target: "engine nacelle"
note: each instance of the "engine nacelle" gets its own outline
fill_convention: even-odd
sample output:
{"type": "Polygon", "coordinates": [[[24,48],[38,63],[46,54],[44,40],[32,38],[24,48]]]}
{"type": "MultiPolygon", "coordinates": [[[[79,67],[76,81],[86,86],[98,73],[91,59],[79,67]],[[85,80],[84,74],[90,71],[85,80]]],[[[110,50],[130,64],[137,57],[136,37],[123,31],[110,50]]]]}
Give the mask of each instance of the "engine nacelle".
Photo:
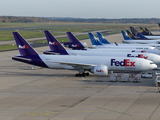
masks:
{"type": "Polygon", "coordinates": [[[83,48],[87,48],[88,47],[87,43],[80,43],[85,47],[83,48]]]}
{"type": "Polygon", "coordinates": [[[91,71],[93,74],[101,76],[107,76],[108,74],[108,67],[106,66],[100,65],[102,66],[95,66],[91,71]]]}

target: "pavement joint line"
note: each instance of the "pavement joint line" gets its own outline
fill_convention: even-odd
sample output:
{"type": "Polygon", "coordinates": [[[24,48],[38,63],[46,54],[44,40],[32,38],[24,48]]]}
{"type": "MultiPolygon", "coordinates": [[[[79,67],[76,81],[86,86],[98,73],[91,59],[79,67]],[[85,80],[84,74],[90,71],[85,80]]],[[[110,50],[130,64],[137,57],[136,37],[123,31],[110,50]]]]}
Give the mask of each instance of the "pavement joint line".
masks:
{"type": "Polygon", "coordinates": [[[114,110],[102,108],[103,107],[97,107],[98,109],[102,109],[107,111],[114,112],[121,114],[127,115],[130,116],[134,116],[132,115],[127,113],[114,110]]]}

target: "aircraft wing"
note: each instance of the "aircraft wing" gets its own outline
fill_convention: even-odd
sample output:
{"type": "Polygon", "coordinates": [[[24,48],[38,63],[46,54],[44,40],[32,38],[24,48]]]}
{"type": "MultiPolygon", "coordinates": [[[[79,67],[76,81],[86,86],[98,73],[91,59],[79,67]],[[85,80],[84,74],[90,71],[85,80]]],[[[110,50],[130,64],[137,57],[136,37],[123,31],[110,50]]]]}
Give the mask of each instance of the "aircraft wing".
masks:
{"type": "Polygon", "coordinates": [[[147,43],[143,42],[139,42],[139,41],[136,43],[141,44],[151,44],[149,43],[145,42],[147,43]]]}
{"type": "Polygon", "coordinates": [[[142,42],[134,40],[137,42],[133,42],[125,40],[125,43],[129,43],[136,44],[151,44],[149,43],[146,42],[146,43],[142,41],[142,42]]]}
{"type": "Polygon", "coordinates": [[[71,66],[74,67],[93,67],[98,65],[93,64],[79,63],[72,62],[68,62],[58,61],[59,62],[53,61],[47,61],[49,62],[58,63],[71,66]]]}

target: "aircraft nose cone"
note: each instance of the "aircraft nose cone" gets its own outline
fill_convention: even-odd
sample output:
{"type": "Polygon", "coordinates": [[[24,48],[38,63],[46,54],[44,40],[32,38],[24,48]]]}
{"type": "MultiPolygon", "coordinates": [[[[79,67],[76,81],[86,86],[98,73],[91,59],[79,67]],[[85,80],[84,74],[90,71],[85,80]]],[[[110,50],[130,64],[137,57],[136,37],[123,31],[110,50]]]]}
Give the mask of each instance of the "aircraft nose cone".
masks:
{"type": "Polygon", "coordinates": [[[158,66],[156,64],[152,64],[151,67],[151,69],[156,69],[158,66]]]}

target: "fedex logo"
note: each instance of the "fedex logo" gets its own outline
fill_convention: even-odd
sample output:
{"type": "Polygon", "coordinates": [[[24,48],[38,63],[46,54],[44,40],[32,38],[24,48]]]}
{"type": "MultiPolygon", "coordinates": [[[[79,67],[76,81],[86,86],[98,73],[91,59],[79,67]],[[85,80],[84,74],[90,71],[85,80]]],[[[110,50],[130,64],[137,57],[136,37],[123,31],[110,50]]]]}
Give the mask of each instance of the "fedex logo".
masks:
{"type": "Polygon", "coordinates": [[[102,70],[96,70],[96,72],[105,72],[102,70]]]}
{"type": "Polygon", "coordinates": [[[80,47],[80,45],[75,44],[77,45],[72,44],[72,47],[80,47]]]}
{"type": "Polygon", "coordinates": [[[138,54],[138,56],[130,55],[132,54],[127,54],[127,57],[135,57],[147,59],[149,57],[147,56],[143,56],[143,54],[138,54]]]}
{"type": "Polygon", "coordinates": [[[58,43],[57,42],[53,42],[49,41],[49,45],[58,45],[58,43]]]}
{"type": "Polygon", "coordinates": [[[147,51],[141,51],[143,53],[147,51]]]}
{"type": "Polygon", "coordinates": [[[111,66],[115,66],[113,65],[118,66],[131,66],[135,67],[135,62],[130,61],[130,59],[125,59],[122,61],[116,61],[116,59],[111,59],[111,66]]]}
{"type": "Polygon", "coordinates": [[[27,49],[30,48],[26,45],[20,46],[22,45],[18,45],[18,48],[23,49],[27,49]]]}

